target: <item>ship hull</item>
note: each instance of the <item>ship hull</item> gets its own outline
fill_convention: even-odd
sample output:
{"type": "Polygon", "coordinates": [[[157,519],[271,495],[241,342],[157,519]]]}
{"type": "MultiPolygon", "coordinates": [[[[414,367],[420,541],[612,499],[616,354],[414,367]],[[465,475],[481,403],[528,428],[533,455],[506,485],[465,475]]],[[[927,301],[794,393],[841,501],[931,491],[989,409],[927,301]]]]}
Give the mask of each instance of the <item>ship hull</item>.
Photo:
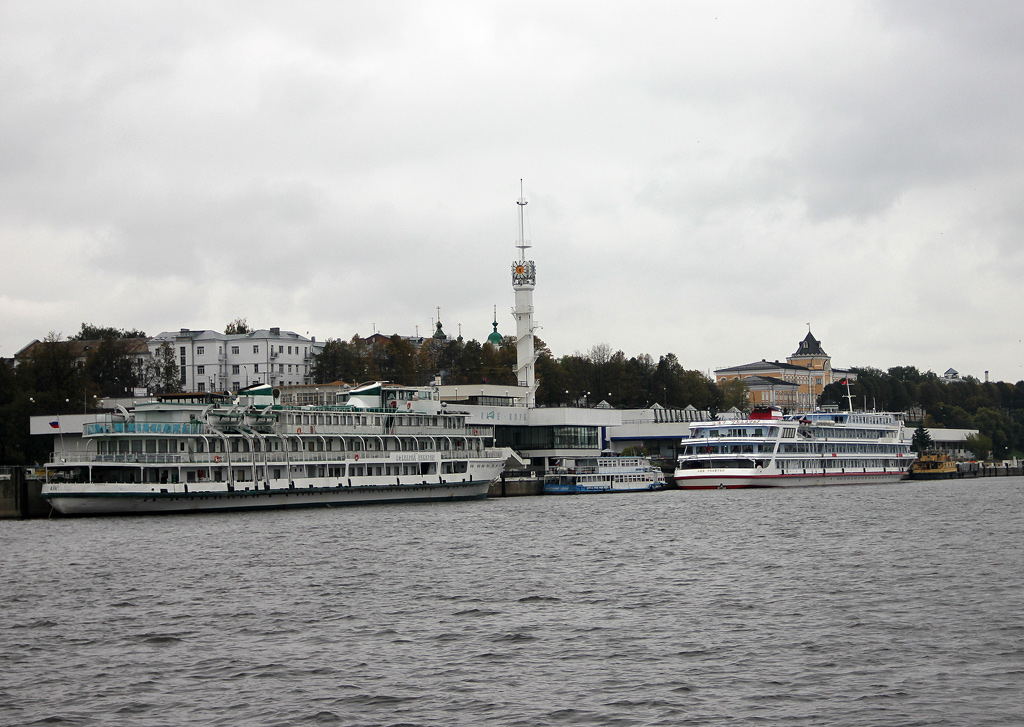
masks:
{"type": "Polygon", "coordinates": [[[405,502],[428,502],[485,499],[492,479],[468,482],[400,485],[365,485],[352,487],[302,488],[233,491],[161,492],[118,491],[108,492],[54,489],[45,494],[55,510],[68,516],[143,513],[176,513],[324,507],[405,502]]]}
{"type": "Polygon", "coordinates": [[[915,480],[937,480],[952,479],[962,477],[958,471],[934,472],[912,472],[910,474],[910,479],[915,480]]]}
{"type": "Polygon", "coordinates": [[[794,475],[739,473],[734,470],[727,473],[710,470],[705,472],[695,471],[688,471],[685,476],[676,475],[675,480],[676,487],[683,490],[761,488],[831,486],[897,483],[907,477],[906,472],[900,471],[858,473],[814,474],[794,474],[794,475]]]}
{"type": "Polygon", "coordinates": [[[650,485],[639,487],[588,486],[568,484],[544,484],[542,493],[546,495],[602,494],[613,493],[640,492],[649,492],[663,489],[662,485],[650,485]]]}

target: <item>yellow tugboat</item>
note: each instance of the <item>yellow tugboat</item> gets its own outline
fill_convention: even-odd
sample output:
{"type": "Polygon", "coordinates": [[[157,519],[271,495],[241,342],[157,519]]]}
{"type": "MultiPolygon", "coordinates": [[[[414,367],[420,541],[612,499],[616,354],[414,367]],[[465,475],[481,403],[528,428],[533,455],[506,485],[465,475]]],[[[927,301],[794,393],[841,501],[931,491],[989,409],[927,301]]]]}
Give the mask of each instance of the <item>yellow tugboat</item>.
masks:
{"type": "Polygon", "coordinates": [[[929,451],[921,453],[910,469],[910,478],[922,480],[945,479],[960,477],[956,462],[947,454],[939,452],[929,451]]]}

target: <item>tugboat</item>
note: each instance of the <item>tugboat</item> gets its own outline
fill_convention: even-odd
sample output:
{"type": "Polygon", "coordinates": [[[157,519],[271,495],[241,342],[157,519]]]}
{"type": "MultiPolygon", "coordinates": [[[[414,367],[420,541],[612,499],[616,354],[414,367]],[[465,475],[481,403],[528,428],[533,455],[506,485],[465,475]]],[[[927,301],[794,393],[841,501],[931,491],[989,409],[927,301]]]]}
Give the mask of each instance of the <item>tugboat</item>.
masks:
{"type": "Polygon", "coordinates": [[[960,476],[956,462],[947,454],[934,451],[927,451],[921,453],[910,469],[910,478],[917,480],[931,480],[956,478],[960,476]]]}

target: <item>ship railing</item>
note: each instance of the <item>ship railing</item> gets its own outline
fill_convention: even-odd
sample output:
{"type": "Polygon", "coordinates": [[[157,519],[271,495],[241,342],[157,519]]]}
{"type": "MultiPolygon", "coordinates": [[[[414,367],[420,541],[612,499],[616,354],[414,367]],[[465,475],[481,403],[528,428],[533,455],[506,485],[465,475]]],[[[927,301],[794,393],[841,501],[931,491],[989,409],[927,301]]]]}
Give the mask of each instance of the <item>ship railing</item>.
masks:
{"type": "Polygon", "coordinates": [[[457,459],[476,458],[482,456],[478,450],[440,450],[440,455],[442,460],[457,459]]]}
{"type": "MultiPolygon", "coordinates": [[[[176,464],[190,461],[187,455],[176,453],[137,453],[95,454],[89,454],[75,459],[75,461],[83,462],[148,464],[176,464]]],[[[65,459],[70,459],[66,454],[65,459]]],[[[68,454],[73,456],[74,452],[68,454]]]]}
{"type": "Polygon", "coordinates": [[[326,425],[288,425],[274,424],[273,431],[277,434],[290,436],[295,435],[331,435],[368,436],[391,435],[416,436],[450,436],[454,437],[465,436],[493,436],[493,428],[488,426],[467,427],[457,428],[412,426],[406,425],[326,425]]]}
{"type": "Polygon", "coordinates": [[[257,465],[265,463],[298,463],[353,461],[362,460],[371,461],[390,460],[398,455],[417,454],[439,454],[442,460],[473,458],[494,458],[502,456],[502,449],[486,449],[482,450],[386,450],[294,452],[230,452],[148,453],[136,452],[99,454],[79,452],[66,452],[61,459],[51,459],[50,464],[56,465],[72,463],[173,464],[241,465],[251,464],[254,458],[257,465]]]}
{"type": "Polygon", "coordinates": [[[86,423],[85,428],[85,435],[124,434],[201,434],[204,430],[204,425],[200,422],[106,422],[86,423]]]}

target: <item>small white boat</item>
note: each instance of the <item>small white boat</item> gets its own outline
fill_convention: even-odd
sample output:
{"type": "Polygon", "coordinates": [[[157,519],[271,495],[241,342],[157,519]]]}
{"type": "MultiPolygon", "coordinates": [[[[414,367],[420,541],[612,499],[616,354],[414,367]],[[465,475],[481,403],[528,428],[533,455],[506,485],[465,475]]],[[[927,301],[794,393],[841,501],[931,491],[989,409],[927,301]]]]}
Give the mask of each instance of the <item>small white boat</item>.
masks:
{"type": "Polygon", "coordinates": [[[665,478],[662,472],[651,464],[649,459],[642,457],[602,456],[601,457],[576,459],[572,466],[561,466],[547,473],[544,480],[543,494],[581,494],[646,491],[663,489],[665,485],[665,478]]]}

